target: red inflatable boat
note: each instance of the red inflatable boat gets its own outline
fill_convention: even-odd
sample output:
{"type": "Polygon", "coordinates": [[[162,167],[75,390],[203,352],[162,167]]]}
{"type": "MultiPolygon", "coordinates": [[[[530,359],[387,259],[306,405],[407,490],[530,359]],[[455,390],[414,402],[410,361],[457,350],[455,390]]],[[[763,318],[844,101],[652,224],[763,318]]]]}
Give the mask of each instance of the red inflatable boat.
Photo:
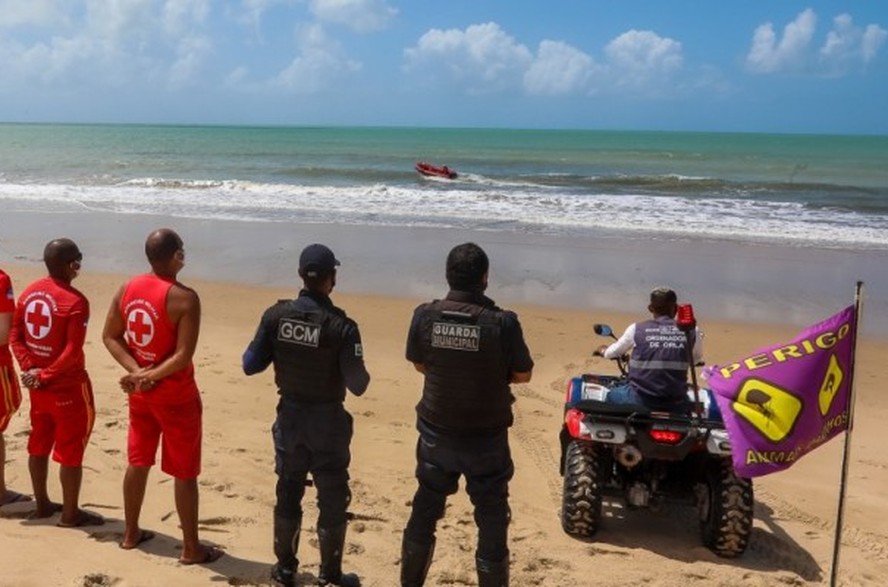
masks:
{"type": "Polygon", "coordinates": [[[427,176],[435,176],[450,179],[454,179],[459,175],[447,166],[438,166],[423,162],[418,162],[415,166],[416,171],[421,174],[427,176]]]}

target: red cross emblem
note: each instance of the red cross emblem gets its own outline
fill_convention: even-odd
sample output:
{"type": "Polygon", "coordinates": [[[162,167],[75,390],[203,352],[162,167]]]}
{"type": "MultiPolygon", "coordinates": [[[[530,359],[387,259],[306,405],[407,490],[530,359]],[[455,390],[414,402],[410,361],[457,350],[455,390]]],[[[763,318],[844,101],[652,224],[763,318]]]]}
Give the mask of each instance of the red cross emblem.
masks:
{"type": "Polygon", "coordinates": [[[44,300],[40,299],[36,299],[29,302],[25,310],[25,321],[27,330],[31,337],[35,339],[42,339],[48,335],[51,329],[52,323],[52,315],[48,303],[44,300]]]}
{"type": "Polygon", "coordinates": [[[155,330],[153,322],[149,313],[142,309],[137,308],[130,311],[127,317],[127,321],[126,336],[132,343],[139,347],[143,347],[150,343],[153,338],[155,330]]]}

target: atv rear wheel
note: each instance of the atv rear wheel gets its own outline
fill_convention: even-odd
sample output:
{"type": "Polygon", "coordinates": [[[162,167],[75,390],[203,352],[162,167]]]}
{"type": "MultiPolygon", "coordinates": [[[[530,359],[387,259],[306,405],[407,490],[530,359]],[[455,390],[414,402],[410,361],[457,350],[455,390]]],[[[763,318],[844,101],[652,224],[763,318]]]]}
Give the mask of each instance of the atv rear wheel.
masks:
{"type": "Polygon", "coordinates": [[[592,443],[573,440],[568,443],[565,457],[561,517],[563,530],[570,535],[587,538],[595,534],[600,523],[602,502],[602,466],[601,449],[592,443]]]}
{"type": "Polygon", "coordinates": [[[702,492],[699,503],[701,536],[704,544],[720,557],[732,558],[741,555],[747,548],[753,524],[754,514],[754,501],[752,480],[737,476],[729,459],[720,459],[711,463],[707,472],[706,490],[702,492]]]}

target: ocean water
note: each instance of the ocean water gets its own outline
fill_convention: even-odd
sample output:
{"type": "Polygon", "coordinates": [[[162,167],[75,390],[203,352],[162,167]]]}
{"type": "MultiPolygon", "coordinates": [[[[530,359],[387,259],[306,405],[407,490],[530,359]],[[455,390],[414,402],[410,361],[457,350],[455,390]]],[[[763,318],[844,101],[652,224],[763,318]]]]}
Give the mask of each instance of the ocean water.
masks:
{"type": "Polygon", "coordinates": [[[386,128],[189,127],[185,126],[0,124],[0,209],[75,213],[154,214],[251,222],[294,222],[348,225],[430,227],[536,234],[572,235],[612,231],[625,235],[755,241],[836,249],[888,249],[888,137],[598,131],[386,128]],[[419,160],[448,165],[461,174],[454,181],[421,177],[412,168],[419,160]]]}

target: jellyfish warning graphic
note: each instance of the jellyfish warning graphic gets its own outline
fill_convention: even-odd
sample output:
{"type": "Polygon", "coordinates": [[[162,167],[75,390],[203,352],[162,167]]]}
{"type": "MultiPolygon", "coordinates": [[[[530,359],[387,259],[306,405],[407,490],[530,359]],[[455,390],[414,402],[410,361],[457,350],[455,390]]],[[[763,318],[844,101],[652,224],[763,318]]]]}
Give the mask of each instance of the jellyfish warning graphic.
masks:
{"type": "Polygon", "coordinates": [[[731,442],[734,467],[740,475],[749,477],[763,475],[785,469],[806,454],[846,429],[848,425],[850,389],[856,327],[855,306],[850,306],[837,314],[806,329],[791,342],[762,349],[736,362],[707,369],[708,379],[725,420],[731,442]]]}

